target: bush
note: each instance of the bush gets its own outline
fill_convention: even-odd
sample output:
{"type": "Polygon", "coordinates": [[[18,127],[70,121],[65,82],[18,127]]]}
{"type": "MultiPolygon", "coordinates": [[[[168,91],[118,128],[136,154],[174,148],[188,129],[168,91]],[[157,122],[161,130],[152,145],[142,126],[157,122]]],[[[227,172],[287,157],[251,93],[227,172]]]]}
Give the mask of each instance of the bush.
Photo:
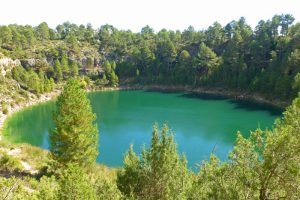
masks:
{"type": "Polygon", "coordinates": [[[21,97],[17,97],[15,101],[16,104],[20,104],[23,100],[21,97]]]}
{"type": "Polygon", "coordinates": [[[143,149],[142,157],[137,156],[133,149],[132,144],[124,158],[124,167],[117,175],[117,184],[120,191],[129,198],[134,197],[138,199],[186,199],[189,190],[191,185],[190,173],[187,167],[187,161],[183,155],[178,154],[176,144],[174,140],[173,134],[169,129],[167,125],[163,126],[160,133],[156,124],[153,128],[151,147],[148,149],[143,149]]]}
{"type": "Polygon", "coordinates": [[[22,168],[22,166],[19,160],[11,156],[10,156],[6,153],[4,153],[0,158],[0,170],[5,172],[9,172],[20,171],[22,168]]]}
{"type": "Polygon", "coordinates": [[[15,107],[15,102],[12,101],[11,103],[10,101],[10,105],[12,108],[15,107]]]}
{"type": "Polygon", "coordinates": [[[1,85],[3,82],[4,84],[5,78],[4,76],[0,74],[0,81],[1,85]]]}
{"type": "Polygon", "coordinates": [[[2,110],[3,114],[8,114],[9,111],[8,110],[7,103],[3,101],[2,100],[1,107],[2,105],[2,110]]]}
{"type": "Polygon", "coordinates": [[[8,112],[9,112],[7,107],[3,108],[2,109],[3,114],[8,114],[8,112]]]}
{"type": "Polygon", "coordinates": [[[54,200],[58,199],[59,185],[57,181],[54,176],[49,177],[43,176],[40,180],[40,182],[37,189],[38,189],[39,193],[38,194],[38,199],[49,200],[54,200]]]}
{"type": "Polygon", "coordinates": [[[62,173],[61,178],[60,176],[59,184],[61,189],[59,193],[59,199],[95,199],[95,193],[88,177],[83,169],[77,165],[73,165],[71,164],[67,166],[67,167],[62,173]]]}
{"type": "Polygon", "coordinates": [[[120,191],[117,187],[116,183],[112,180],[108,179],[106,176],[100,175],[91,175],[90,179],[94,189],[95,194],[97,199],[113,199],[115,200],[122,199],[122,195],[120,191]]]}
{"type": "Polygon", "coordinates": [[[39,199],[37,198],[35,190],[32,189],[32,184],[37,184],[37,181],[34,179],[26,177],[23,179],[18,179],[14,177],[10,178],[6,178],[0,177],[0,195],[1,199],[27,200],[35,200],[39,199]]]}

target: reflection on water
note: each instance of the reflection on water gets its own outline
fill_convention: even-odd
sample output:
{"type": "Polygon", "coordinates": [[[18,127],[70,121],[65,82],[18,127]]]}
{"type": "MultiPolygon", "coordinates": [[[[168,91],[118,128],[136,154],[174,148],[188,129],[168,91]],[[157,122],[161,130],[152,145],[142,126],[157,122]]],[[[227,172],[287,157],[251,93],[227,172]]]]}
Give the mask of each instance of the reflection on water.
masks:
{"type": "MultiPolygon", "coordinates": [[[[236,135],[237,130],[240,130],[245,136],[249,136],[249,131],[259,127],[264,128],[268,127],[271,128],[275,118],[279,116],[279,112],[274,112],[274,109],[249,102],[244,102],[226,99],[227,98],[206,95],[175,93],[161,93],[150,91],[111,91],[107,92],[95,92],[88,95],[91,100],[93,110],[97,116],[97,121],[100,134],[100,154],[97,160],[110,166],[121,166],[123,156],[128,148],[130,143],[133,143],[136,151],[141,152],[139,147],[144,144],[149,145],[151,137],[151,131],[153,123],[157,122],[161,124],[166,122],[175,133],[175,137],[180,151],[185,153],[189,162],[189,166],[193,167],[203,159],[207,159],[214,148],[214,152],[223,159],[226,159],[228,152],[232,148],[236,135]]],[[[52,101],[31,108],[15,114],[8,120],[5,132],[6,138],[14,142],[27,142],[45,148],[49,148],[48,137],[48,130],[53,127],[52,114],[56,104],[52,101]]]]}
{"type": "Polygon", "coordinates": [[[283,109],[280,108],[266,103],[258,102],[251,100],[245,100],[241,99],[229,98],[225,96],[212,94],[198,93],[190,92],[192,93],[187,93],[180,95],[180,97],[189,98],[195,98],[205,100],[227,100],[231,103],[235,105],[235,109],[244,109],[250,111],[266,111],[275,116],[278,116],[282,114],[283,110],[283,109]]]}

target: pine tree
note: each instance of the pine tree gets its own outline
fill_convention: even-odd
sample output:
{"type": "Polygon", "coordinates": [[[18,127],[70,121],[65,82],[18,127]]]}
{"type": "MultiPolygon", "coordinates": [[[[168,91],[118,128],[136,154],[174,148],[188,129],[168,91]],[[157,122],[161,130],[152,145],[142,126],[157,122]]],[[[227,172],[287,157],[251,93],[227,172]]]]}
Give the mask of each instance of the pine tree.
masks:
{"type": "Polygon", "coordinates": [[[143,150],[141,160],[134,152],[132,146],[130,148],[124,159],[124,170],[118,173],[117,184],[121,192],[128,197],[133,197],[139,199],[186,199],[188,191],[190,187],[190,174],[187,168],[187,162],[184,156],[180,156],[177,152],[177,148],[173,138],[173,135],[169,133],[169,129],[165,124],[160,133],[156,124],[153,128],[151,147],[143,150]]]}
{"type": "Polygon", "coordinates": [[[65,76],[69,73],[68,59],[64,54],[61,59],[61,67],[62,71],[65,76]]]}
{"type": "Polygon", "coordinates": [[[104,64],[104,70],[108,76],[111,72],[112,70],[112,67],[109,61],[105,61],[104,64]]]}
{"type": "Polygon", "coordinates": [[[59,61],[60,60],[56,60],[54,64],[54,77],[55,77],[57,81],[62,81],[63,79],[63,75],[61,65],[59,61]]]}
{"type": "Polygon", "coordinates": [[[54,90],[55,86],[55,83],[53,78],[52,77],[48,80],[50,81],[49,86],[50,84],[50,89],[51,91],[54,90]]]}
{"type": "Polygon", "coordinates": [[[110,74],[110,85],[114,87],[118,86],[119,79],[118,78],[114,71],[112,70],[110,74]]]}
{"type": "Polygon", "coordinates": [[[271,199],[300,199],[300,141],[299,137],[300,105],[300,96],[294,100],[292,105],[287,108],[283,115],[282,119],[276,121],[273,130],[269,130],[263,131],[259,129],[251,133],[250,138],[246,139],[239,132],[237,137],[236,144],[229,156],[227,162],[221,162],[216,156],[212,155],[209,161],[204,161],[200,171],[193,184],[189,197],[191,199],[258,199],[262,200],[271,199]]]}
{"type": "Polygon", "coordinates": [[[71,77],[75,77],[78,76],[78,66],[76,62],[75,61],[71,61],[70,66],[69,72],[71,77]]]}
{"type": "Polygon", "coordinates": [[[82,199],[96,199],[96,196],[94,190],[88,177],[84,170],[80,167],[76,165],[68,165],[66,169],[63,172],[59,182],[60,186],[59,199],[63,200],[82,199]]]}
{"type": "Polygon", "coordinates": [[[111,65],[112,70],[114,70],[115,71],[117,66],[115,61],[113,61],[111,65]]]}
{"type": "Polygon", "coordinates": [[[54,161],[61,166],[65,166],[69,163],[75,163],[82,167],[85,167],[95,163],[98,152],[98,133],[97,126],[95,123],[96,116],[92,112],[92,108],[84,90],[82,89],[82,85],[78,79],[70,79],[65,86],[63,91],[58,98],[56,105],[56,111],[54,114],[54,121],[56,126],[55,130],[51,130],[50,138],[51,144],[51,155],[54,161]]]}

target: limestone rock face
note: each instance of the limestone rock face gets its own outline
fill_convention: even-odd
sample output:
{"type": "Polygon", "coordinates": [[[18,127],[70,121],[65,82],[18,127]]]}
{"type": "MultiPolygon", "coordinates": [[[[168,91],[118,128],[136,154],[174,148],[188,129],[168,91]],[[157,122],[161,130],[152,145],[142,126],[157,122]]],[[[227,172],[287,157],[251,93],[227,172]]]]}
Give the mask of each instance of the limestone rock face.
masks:
{"type": "Polygon", "coordinates": [[[5,57],[0,59],[0,72],[2,76],[4,76],[9,72],[16,66],[20,65],[21,64],[20,60],[16,59],[17,60],[12,60],[11,58],[7,58],[5,57]]]}

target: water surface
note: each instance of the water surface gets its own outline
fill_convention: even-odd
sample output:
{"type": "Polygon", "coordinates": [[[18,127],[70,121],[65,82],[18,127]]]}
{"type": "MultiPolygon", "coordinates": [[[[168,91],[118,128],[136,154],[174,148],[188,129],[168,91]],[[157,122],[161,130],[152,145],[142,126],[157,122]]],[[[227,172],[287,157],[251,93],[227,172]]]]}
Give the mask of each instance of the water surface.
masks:
{"type": "MultiPolygon", "coordinates": [[[[191,168],[195,168],[196,164],[199,164],[201,160],[208,159],[212,149],[222,159],[226,159],[229,151],[232,149],[236,136],[237,130],[241,131],[244,136],[249,136],[250,130],[254,130],[258,127],[263,129],[272,127],[274,120],[281,114],[276,109],[261,105],[243,101],[239,101],[206,95],[202,95],[181,93],[166,93],[147,91],[108,91],[106,92],[94,92],[89,94],[93,109],[97,116],[97,121],[100,134],[99,142],[100,144],[99,155],[97,161],[105,164],[109,166],[122,166],[122,159],[130,144],[134,144],[134,150],[140,153],[140,148],[143,144],[148,145],[151,139],[151,134],[152,126],[156,121],[160,124],[167,123],[174,132],[179,151],[185,153],[191,168]]],[[[53,127],[52,116],[52,112],[55,107],[55,102],[51,101],[24,110],[15,114],[6,121],[5,136],[6,139],[15,143],[25,142],[37,146],[48,149],[49,145],[48,134],[49,128],[53,127]]]]}

